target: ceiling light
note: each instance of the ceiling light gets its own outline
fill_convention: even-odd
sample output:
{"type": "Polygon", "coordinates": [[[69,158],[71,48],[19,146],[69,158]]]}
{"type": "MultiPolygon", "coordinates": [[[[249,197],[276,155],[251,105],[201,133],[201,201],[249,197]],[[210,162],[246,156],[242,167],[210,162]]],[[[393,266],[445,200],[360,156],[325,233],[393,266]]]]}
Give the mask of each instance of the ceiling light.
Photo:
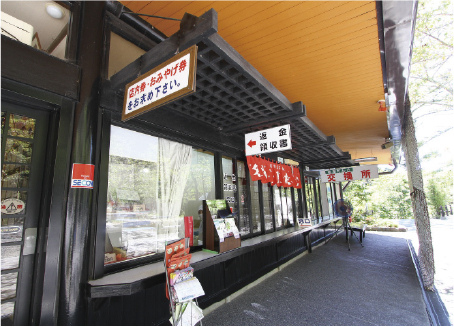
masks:
{"type": "Polygon", "coordinates": [[[377,161],[377,157],[367,157],[365,158],[361,158],[355,159],[352,161],[357,162],[362,162],[377,161]]]}
{"type": "Polygon", "coordinates": [[[60,19],[63,18],[64,14],[64,11],[57,5],[53,3],[50,3],[46,4],[46,10],[48,14],[52,17],[56,19],[60,19]]]}

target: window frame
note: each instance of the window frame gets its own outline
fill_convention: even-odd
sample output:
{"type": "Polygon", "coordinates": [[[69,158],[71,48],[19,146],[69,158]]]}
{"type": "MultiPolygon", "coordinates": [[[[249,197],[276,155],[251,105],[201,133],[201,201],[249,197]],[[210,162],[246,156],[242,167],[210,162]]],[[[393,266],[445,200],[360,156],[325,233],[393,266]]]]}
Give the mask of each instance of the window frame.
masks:
{"type": "MultiPolygon", "coordinates": [[[[99,188],[94,207],[94,213],[96,229],[92,242],[94,248],[92,252],[93,257],[91,273],[93,279],[98,279],[106,275],[120,271],[163,260],[164,254],[160,253],[119,262],[114,264],[104,265],[106,229],[108,174],[111,126],[115,126],[149,135],[155,137],[161,137],[191,146],[195,149],[214,153],[215,189],[217,197],[224,198],[223,183],[222,157],[229,157],[233,162],[233,167],[238,183],[238,160],[244,162],[248,198],[246,203],[249,213],[248,221],[250,232],[241,236],[243,240],[289,228],[296,226],[297,218],[294,195],[295,190],[292,188],[288,191],[291,195],[293,214],[293,226],[289,224],[276,228],[274,189],[268,182],[271,199],[271,212],[273,219],[273,228],[269,230],[265,229],[263,189],[264,185],[258,180],[259,212],[261,230],[253,233],[252,206],[250,176],[245,157],[240,157],[218,149],[208,148],[190,141],[184,141],[174,131],[164,133],[141,121],[132,120],[127,122],[121,122],[120,113],[101,108],[98,130],[98,142],[100,146],[99,157],[96,164],[99,168],[99,188]]],[[[240,207],[240,192],[236,192],[236,201],[240,207]]],[[[203,246],[195,245],[192,251],[200,250],[203,246]]],[[[297,190],[299,196],[303,197],[301,191],[297,190]]],[[[236,221],[239,227],[239,214],[236,221]]]]}

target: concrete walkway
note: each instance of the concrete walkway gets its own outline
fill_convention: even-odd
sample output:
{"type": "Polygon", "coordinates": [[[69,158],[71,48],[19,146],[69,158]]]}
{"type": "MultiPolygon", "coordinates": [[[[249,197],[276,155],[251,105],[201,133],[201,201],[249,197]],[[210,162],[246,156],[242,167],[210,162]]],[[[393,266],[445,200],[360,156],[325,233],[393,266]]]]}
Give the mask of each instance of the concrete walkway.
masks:
{"type": "Polygon", "coordinates": [[[325,245],[320,245],[310,254],[305,254],[283,269],[205,316],[202,325],[267,325],[402,325],[421,326],[430,324],[422,292],[412,260],[406,238],[390,236],[389,234],[405,234],[400,233],[366,232],[362,247],[355,238],[351,239],[351,251],[348,250],[343,232],[325,245]]]}
{"type": "MultiPolygon", "coordinates": [[[[454,257],[451,250],[454,249],[454,215],[439,219],[431,219],[431,227],[433,248],[434,252],[435,274],[435,286],[440,298],[452,324],[454,316],[454,257]]],[[[419,246],[415,225],[413,219],[408,219],[404,220],[399,220],[399,225],[408,228],[408,233],[395,233],[395,237],[403,237],[408,239],[412,242],[417,254],[419,246]]]]}

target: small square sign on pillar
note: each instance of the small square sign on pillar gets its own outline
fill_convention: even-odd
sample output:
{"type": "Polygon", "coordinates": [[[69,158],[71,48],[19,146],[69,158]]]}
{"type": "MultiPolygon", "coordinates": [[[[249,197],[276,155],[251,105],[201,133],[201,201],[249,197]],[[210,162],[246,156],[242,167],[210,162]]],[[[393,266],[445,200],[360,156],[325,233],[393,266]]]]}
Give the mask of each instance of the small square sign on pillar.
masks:
{"type": "Polygon", "coordinates": [[[88,164],[82,164],[74,163],[72,171],[71,188],[84,188],[93,189],[94,171],[96,165],[88,164]]]}

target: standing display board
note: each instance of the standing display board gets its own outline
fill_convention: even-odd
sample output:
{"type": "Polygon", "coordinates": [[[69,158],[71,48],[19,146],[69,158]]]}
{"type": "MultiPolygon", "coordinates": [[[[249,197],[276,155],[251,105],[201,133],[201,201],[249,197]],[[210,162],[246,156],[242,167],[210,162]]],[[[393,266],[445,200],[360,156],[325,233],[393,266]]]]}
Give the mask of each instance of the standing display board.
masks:
{"type": "Polygon", "coordinates": [[[236,225],[234,216],[231,214],[230,209],[226,200],[203,200],[203,240],[204,248],[208,250],[220,253],[228,251],[237,248],[241,246],[241,238],[238,229],[236,225]]]}

